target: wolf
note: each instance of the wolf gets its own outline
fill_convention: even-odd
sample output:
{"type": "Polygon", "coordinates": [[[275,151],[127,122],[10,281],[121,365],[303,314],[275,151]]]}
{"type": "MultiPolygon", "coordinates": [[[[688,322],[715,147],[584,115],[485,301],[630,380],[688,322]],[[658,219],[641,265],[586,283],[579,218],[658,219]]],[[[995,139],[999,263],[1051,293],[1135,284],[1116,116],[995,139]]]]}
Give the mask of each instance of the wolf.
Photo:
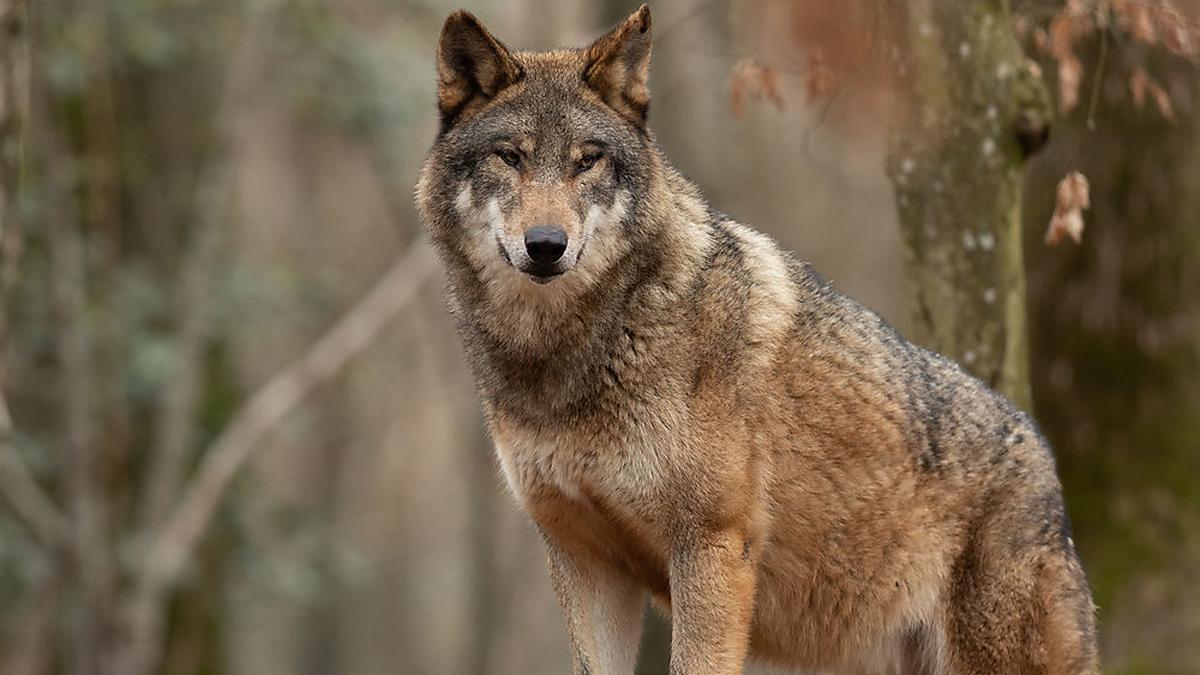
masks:
{"type": "Polygon", "coordinates": [[[1098,674],[1093,601],[1071,535],[1051,452],[1032,419],[951,361],[905,340],[876,314],[836,291],[809,266],[754,230],[717,212],[663,156],[648,125],[651,13],[645,6],[585,49],[513,52],[465,10],[446,19],[437,49],[437,103],[441,123],[417,184],[417,205],[446,272],[448,296],[507,486],[542,536],[577,675],[633,674],[647,597],[671,619],[671,674],[739,674],[749,659],[794,669],[835,673],[1098,674]]]}

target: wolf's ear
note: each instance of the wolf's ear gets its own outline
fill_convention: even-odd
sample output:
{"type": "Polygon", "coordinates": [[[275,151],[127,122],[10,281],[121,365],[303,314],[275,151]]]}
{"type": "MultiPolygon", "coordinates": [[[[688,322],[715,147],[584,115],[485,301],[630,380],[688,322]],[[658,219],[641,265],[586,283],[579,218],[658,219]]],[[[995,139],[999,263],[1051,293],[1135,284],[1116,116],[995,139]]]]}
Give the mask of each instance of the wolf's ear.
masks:
{"type": "Polygon", "coordinates": [[[508,49],[488,31],[476,17],[467,11],[459,10],[450,15],[443,26],[438,47],[437,65],[438,87],[438,102],[443,132],[453,125],[472,103],[485,101],[495,96],[503,89],[519,80],[523,75],[523,71],[508,49]]]}
{"type": "Polygon", "coordinates": [[[584,51],[585,64],[583,79],[610,107],[640,126],[645,126],[650,97],[648,83],[651,48],[651,15],[648,5],[642,5],[638,10],[612,31],[600,38],[584,51]]]}

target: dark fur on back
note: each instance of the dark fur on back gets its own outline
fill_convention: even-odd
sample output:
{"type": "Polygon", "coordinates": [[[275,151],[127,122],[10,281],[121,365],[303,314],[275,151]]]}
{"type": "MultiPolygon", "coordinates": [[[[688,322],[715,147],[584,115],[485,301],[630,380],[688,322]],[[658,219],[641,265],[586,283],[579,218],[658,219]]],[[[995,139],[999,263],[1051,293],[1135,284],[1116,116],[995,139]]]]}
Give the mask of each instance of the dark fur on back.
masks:
{"type": "Polygon", "coordinates": [[[449,296],[508,485],[543,534],[578,673],[632,673],[643,601],[648,593],[673,618],[672,673],[739,673],[746,655],[796,668],[859,673],[1097,673],[1092,604],[1072,541],[1051,454],[1031,419],[952,362],[906,341],[873,312],[834,290],[805,263],[780,250],[767,237],[714,211],[663,156],[647,125],[650,16],[645,7],[587,49],[541,53],[511,52],[465,12],[448,19],[439,50],[439,103],[444,121],[418,185],[418,203],[448,273],[449,296]],[[531,267],[525,236],[548,223],[561,228],[569,242],[551,277],[531,267]]]}

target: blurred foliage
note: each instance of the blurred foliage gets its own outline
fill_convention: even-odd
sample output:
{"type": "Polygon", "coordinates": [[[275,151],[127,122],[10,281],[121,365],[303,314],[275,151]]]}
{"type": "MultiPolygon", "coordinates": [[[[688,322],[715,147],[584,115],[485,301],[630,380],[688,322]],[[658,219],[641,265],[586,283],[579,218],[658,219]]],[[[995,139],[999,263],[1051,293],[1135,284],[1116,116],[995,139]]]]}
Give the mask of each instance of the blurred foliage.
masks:
{"type": "MultiPolygon", "coordinates": [[[[6,302],[3,389],[16,426],[11,444],[49,496],[65,504],[69,491],[62,401],[75,385],[62,373],[47,224],[64,216],[86,252],[84,343],[97,364],[92,411],[98,421],[98,478],[111,514],[106,530],[123,590],[146,544],[134,526],[167,390],[187,365],[180,328],[192,311],[204,311],[198,396],[186,465],[189,470],[258,384],[320,334],[419,228],[408,195],[434,130],[432,53],[440,21],[456,3],[377,0],[117,0],[101,3],[31,0],[34,78],[40,85],[23,138],[1,138],[4,162],[21,155],[22,188],[9,205],[23,230],[19,282],[6,302]],[[224,229],[202,309],[181,305],[180,279],[205,222],[224,229]],[[242,98],[227,100],[227,87],[254,16],[270,15],[242,98]],[[234,189],[217,205],[203,193],[213,171],[229,174],[234,189]],[[223,105],[231,105],[231,131],[217,122],[223,105]]],[[[163,673],[491,673],[562,672],[566,643],[534,535],[503,492],[486,448],[472,388],[434,283],[380,344],[282,425],[226,501],[170,606],[163,673]]],[[[1112,50],[1093,131],[1084,104],[1061,123],[1027,179],[1026,232],[1035,410],[1057,449],[1070,512],[1101,605],[1106,652],[1122,673],[1194,673],[1200,560],[1200,353],[1197,348],[1200,186],[1195,70],[1179,61],[1151,61],[1151,73],[1180,97],[1174,124],[1129,106],[1127,51],[1112,50]],[[1040,244],[1058,177],[1080,167],[1093,181],[1093,204],[1081,247],[1046,250],[1040,244]]],[[[806,86],[805,71],[780,71],[784,113],[752,111],[741,122],[730,117],[722,75],[745,54],[726,54],[727,24],[739,17],[737,3],[655,6],[655,118],[670,155],[732,214],[767,229],[847,288],[903,323],[895,215],[883,172],[881,134],[860,122],[889,116],[870,76],[812,107],[794,105],[806,86]]],[[[37,600],[48,587],[53,604],[40,673],[70,670],[69,642],[85,606],[69,579],[6,514],[0,524],[0,670],[16,661],[14,645],[36,651],[37,600]]],[[[632,9],[617,2],[474,2],[472,9],[516,43],[546,41],[565,25],[596,30],[632,9]]],[[[1094,36],[1075,45],[1084,64],[1100,61],[1094,36]]],[[[659,636],[649,657],[662,662],[665,626],[652,626],[659,636]]]]}

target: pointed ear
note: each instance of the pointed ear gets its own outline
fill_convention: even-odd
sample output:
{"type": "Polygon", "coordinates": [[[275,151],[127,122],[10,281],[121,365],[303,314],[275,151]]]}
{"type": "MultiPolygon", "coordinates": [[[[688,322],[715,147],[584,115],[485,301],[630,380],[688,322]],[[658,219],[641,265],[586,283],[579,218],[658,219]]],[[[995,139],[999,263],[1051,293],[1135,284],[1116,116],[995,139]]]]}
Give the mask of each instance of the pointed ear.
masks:
{"type": "Polygon", "coordinates": [[[438,102],[443,133],[474,103],[490,100],[506,87],[518,81],[523,75],[522,69],[505,46],[489,33],[479,20],[469,12],[461,10],[450,15],[443,26],[438,47],[437,65],[438,87],[438,102]]]}
{"type": "Polygon", "coordinates": [[[648,84],[651,49],[651,15],[648,5],[642,5],[638,10],[611,32],[600,38],[584,51],[585,66],[583,79],[609,106],[641,127],[645,125],[650,98],[648,84]]]}

